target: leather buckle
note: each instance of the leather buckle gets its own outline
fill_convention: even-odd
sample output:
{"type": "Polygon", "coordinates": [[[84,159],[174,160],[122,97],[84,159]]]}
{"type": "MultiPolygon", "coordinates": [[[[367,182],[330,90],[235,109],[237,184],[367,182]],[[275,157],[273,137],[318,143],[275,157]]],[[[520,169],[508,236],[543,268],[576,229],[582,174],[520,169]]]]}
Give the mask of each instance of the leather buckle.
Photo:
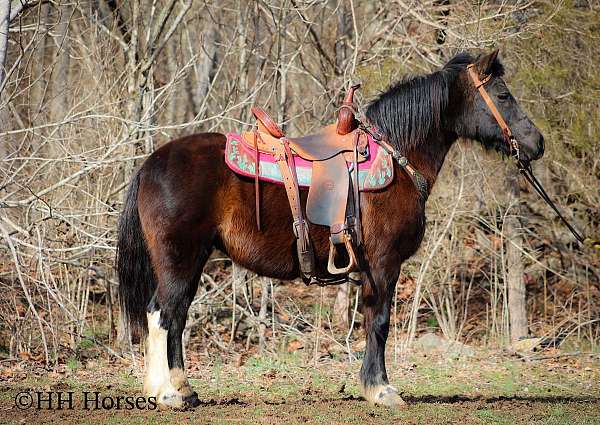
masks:
{"type": "Polygon", "coordinates": [[[511,150],[511,156],[517,160],[518,162],[520,159],[520,150],[518,142],[513,136],[510,136],[509,141],[510,146],[511,150]]]}
{"type": "MultiPolygon", "coordinates": [[[[330,233],[333,234],[338,234],[348,229],[348,227],[345,222],[343,223],[337,223],[330,226],[330,233]]],[[[341,243],[342,243],[342,241],[338,242],[341,243]]]]}
{"type": "Polygon", "coordinates": [[[299,231],[299,227],[301,223],[302,222],[298,220],[294,220],[292,228],[293,228],[293,232],[296,238],[298,239],[300,234],[299,231]]]}

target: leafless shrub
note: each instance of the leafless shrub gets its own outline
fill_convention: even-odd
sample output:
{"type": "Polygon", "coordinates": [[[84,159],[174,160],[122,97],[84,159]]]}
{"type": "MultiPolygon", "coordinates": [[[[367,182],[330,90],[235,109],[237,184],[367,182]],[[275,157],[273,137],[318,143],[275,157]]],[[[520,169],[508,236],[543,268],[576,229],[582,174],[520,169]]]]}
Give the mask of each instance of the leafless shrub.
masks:
{"type": "MultiPolygon", "coordinates": [[[[586,92],[597,79],[593,59],[600,52],[590,41],[593,27],[579,24],[597,19],[597,9],[581,9],[561,3],[520,1],[356,1],[179,2],[174,0],[115,2],[13,2],[0,0],[0,217],[0,315],[3,344],[11,357],[30,352],[49,363],[57,363],[91,341],[109,348],[114,342],[119,325],[114,267],[115,229],[124,190],[135,167],[157,146],[178,135],[198,131],[237,131],[252,125],[248,107],[255,102],[270,108],[290,133],[304,133],[330,120],[348,82],[363,79],[362,101],[366,102],[398,77],[437,69],[457,50],[502,46],[510,83],[552,141],[546,161],[536,169],[577,225],[592,234],[598,230],[598,161],[594,151],[581,140],[596,140],[599,129],[579,107],[581,102],[597,112],[598,100],[586,92]],[[567,58],[552,34],[560,25],[570,30],[565,42],[591,54],[567,58]],[[577,63],[576,71],[561,68],[569,59],[577,63]]],[[[501,181],[510,166],[462,144],[452,151],[428,205],[429,228],[421,252],[405,266],[394,309],[394,352],[400,353],[431,318],[449,339],[477,339],[500,345],[509,340],[506,251],[512,240],[504,225],[512,204],[501,181]]],[[[240,346],[250,351],[258,341],[263,352],[279,352],[294,340],[317,358],[324,347],[337,347],[351,358],[360,323],[359,294],[350,293],[350,328],[334,332],[330,310],[336,290],[292,289],[291,285],[233,273],[228,261],[215,258],[205,274],[190,315],[185,338],[205,340],[204,349],[231,353],[240,346]],[[306,303],[294,297],[304,290],[306,303]]],[[[528,310],[531,333],[576,335],[579,342],[598,343],[599,283],[598,258],[587,251],[577,252],[570,248],[569,237],[534,195],[524,190],[519,200],[524,278],[529,294],[528,310]]]]}

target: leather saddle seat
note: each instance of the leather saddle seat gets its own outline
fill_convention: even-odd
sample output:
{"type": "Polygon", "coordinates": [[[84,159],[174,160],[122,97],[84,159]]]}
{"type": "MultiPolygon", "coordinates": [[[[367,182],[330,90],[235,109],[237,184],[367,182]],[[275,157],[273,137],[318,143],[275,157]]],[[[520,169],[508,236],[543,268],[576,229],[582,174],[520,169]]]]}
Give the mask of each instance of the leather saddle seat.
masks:
{"type": "Polygon", "coordinates": [[[333,243],[342,243],[343,241],[335,236],[341,231],[345,224],[349,196],[351,200],[351,177],[348,171],[347,163],[352,162],[353,152],[357,148],[356,161],[361,162],[366,160],[366,135],[356,128],[346,134],[338,134],[338,124],[328,125],[315,134],[301,137],[287,137],[270,116],[262,108],[254,107],[252,111],[258,122],[258,135],[251,133],[245,133],[246,140],[256,138],[256,146],[258,151],[275,154],[281,149],[281,145],[284,141],[289,144],[292,153],[304,159],[312,162],[312,173],[313,183],[309,191],[306,207],[306,216],[311,223],[332,227],[333,243]],[[363,154],[358,154],[359,142],[364,146],[360,150],[363,154]]]}
{"type": "MultiPolygon", "coordinates": [[[[275,124],[271,117],[261,108],[255,107],[251,109],[259,123],[259,131],[263,140],[259,138],[258,143],[258,149],[264,152],[272,152],[272,143],[278,143],[280,139],[285,138],[289,143],[290,147],[295,154],[309,161],[321,161],[329,159],[343,152],[352,152],[354,148],[355,138],[362,137],[361,141],[363,145],[367,135],[357,133],[356,129],[346,134],[338,134],[336,124],[332,124],[325,127],[315,134],[299,137],[286,137],[279,127],[275,124]]],[[[364,160],[364,153],[360,160],[364,160]]]]}
{"type": "MultiPolygon", "coordinates": [[[[272,183],[283,185],[283,179],[273,152],[261,146],[258,153],[259,157],[257,162],[254,140],[254,132],[239,133],[230,132],[226,134],[227,140],[225,151],[225,162],[232,171],[239,175],[255,179],[258,170],[258,179],[266,183],[272,183]]],[[[371,137],[367,135],[367,148],[364,156],[359,153],[358,157],[359,181],[359,190],[368,192],[382,190],[390,184],[394,175],[393,159],[389,153],[384,149],[371,137]]],[[[313,185],[312,170],[317,161],[307,160],[293,152],[298,184],[301,189],[308,189],[313,185]]],[[[353,159],[353,152],[343,152],[349,173],[354,166],[353,159]]],[[[266,134],[261,134],[262,139],[270,136],[266,134]]]]}

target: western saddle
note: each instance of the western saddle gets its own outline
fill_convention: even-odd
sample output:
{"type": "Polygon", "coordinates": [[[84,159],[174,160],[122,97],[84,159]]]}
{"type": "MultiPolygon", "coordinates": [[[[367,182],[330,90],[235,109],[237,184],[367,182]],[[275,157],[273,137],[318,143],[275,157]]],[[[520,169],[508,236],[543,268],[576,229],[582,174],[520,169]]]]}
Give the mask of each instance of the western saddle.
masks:
{"type": "Polygon", "coordinates": [[[336,283],[347,280],[350,273],[358,271],[358,259],[355,248],[360,246],[361,240],[358,174],[358,163],[366,160],[368,155],[366,135],[355,118],[354,93],[361,85],[355,85],[350,88],[338,114],[337,124],[328,125],[316,134],[302,137],[287,137],[271,117],[262,108],[254,107],[252,111],[257,120],[257,127],[252,134],[256,158],[255,170],[257,224],[260,228],[258,180],[259,174],[259,152],[273,155],[281,172],[294,221],[293,230],[297,240],[297,247],[301,276],[306,283],[316,282],[321,284],[336,283]],[[334,278],[320,278],[316,276],[314,254],[309,235],[308,224],[304,216],[301,205],[294,156],[298,156],[312,163],[312,180],[309,190],[306,206],[306,217],[312,224],[330,226],[330,245],[327,270],[334,278]],[[336,264],[336,246],[344,246],[348,257],[348,263],[340,268],[336,264]]]}

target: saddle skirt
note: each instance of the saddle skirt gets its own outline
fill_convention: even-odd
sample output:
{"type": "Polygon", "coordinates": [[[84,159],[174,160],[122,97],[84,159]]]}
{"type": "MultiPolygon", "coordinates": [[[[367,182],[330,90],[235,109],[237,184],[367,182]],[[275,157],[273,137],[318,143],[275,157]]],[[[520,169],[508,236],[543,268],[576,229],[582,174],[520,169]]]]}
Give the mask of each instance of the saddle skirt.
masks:
{"type": "MultiPolygon", "coordinates": [[[[364,191],[376,191],[384,188],[392,182],[394,173],[392,156],[377,144],[368,134],[368,154],[366,160],[358,164],[359,190],[364,191]]],[[[245,139],[243,134],[235,133],[226,133],[225,161],[228,167],[237,174],[248,177],[254,178],[256,173],[256,152],[251,144],[245,139]]],[[[283,185],[283,178],[279,167],[273,155],[265,152],[259,152],[259,180],[283,185]]],[[[299,186],[303,188],[310,188],[312,181],[312,171],[313,163],[294,154],[294,161],[299,186]]],[[[352,170],[353,162],[347,162],[348,169],[352,170]]]]}

